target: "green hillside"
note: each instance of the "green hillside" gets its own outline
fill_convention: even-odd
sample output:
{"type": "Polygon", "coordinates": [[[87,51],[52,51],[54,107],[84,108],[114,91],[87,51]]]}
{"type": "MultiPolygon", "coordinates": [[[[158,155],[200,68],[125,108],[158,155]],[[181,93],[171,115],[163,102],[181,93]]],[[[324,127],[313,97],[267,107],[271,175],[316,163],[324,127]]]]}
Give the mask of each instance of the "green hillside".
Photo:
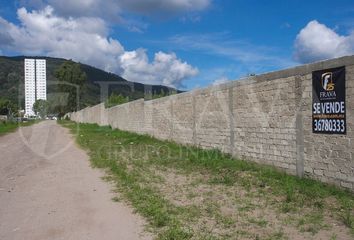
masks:
{"type": "MultiPolygon", "coordinates": [[[[107,72],[88,65],[80,63],[81,69],[86,73],[87,77],[86,82],[81,90],[82,100],[81,98],[80,108],[93,105],[101,102],[101,90],[99,85],[97,82],[109,81],[115,83],[120,83],[117,85],[110,85],[108,94],[114,93],[123,95],[131,100],[137,99],[154,94],[166,93],[175,90],[164,86],[156,85],[146,85],[139,83],[130,82],[123,78],[115,74],[107,72]]],[[[23,108],[24,104],[24,60],[25,56],[13,57],[6,57],[0,56],[0,97],[8,99],[17,104],[23,108]]],[[[54,73],[59,66],[66,61],[66,59],[46,57],[26,57],[29,58],[39,58],[47,60],[47,67],[48,99],[55,95],[58,91],[57,80],[54,75],[54,73]]]]}

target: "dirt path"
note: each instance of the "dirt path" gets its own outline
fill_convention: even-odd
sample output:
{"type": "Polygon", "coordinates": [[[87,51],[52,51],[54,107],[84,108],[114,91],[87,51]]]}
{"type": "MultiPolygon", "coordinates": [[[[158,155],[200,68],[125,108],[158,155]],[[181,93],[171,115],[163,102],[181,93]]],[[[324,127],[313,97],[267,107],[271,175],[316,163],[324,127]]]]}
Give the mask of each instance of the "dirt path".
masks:
{"type": "Polygon", "coordinates": [[[112,195],[109,184],[101,180],[102,173],[90,167],[88,157],[85,152],[77,147],[67,130],[58,125],[55,121],[45,121],[30,127],[23,128],[14,133],[0,137],[0,240],[22,240],[61,239],[65,240],[112,239],[118,240],[151,239],[143,230],[143,220],[132,213],[131,209],[123,204],[111,201],[112,195]]]}

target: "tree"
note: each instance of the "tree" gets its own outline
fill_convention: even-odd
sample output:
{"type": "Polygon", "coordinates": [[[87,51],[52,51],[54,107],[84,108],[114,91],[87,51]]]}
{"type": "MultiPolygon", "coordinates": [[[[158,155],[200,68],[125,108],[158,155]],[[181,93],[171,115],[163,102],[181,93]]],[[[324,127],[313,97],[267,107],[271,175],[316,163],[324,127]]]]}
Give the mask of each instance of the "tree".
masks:
{"type": "Polygon", "coordinates": [[[59,89],[62,93],[67,95],[67,102],[65,106],[60,106],[57,110],[60,116],[66,115],[64,113],[75,111],[80,107],[80,103],[82,99],[82,96],[84,92],[84,84],[87,78],[86,73],[81,70],[80,64],[76,63],[72,61],[65,61],[55,72],[55,77],[59,80],[60,84],[59,85],[59,89]]]}
{"type": "Polygon", "coordinates": [[[164,97],[177,94],[177,91],[173,89],[174,90],[168,89],[166,92],[163,88],[162,90],[161,88],[160,93],[156,93],[156,92],[152,95],[152,99],[155,99],[164,97]]]}
{"type": "Polygon", "coordinates": [[[43,118],[47,115],[49,107],[49,105],[48,101],[40,99],[38,99],[38,101],[37,99],[33,105],[33,111],[42,118],[43,118]]]}
{"type": "Polygon", "coordinates": [[[7,116],[15,114],[18,112],[18,108],[16,104],[15,104],[9,100],[4,98],[0,98],[0,115],[7,115],[7,116]]]}
{"type": "Polygon", "coordinates": [[[125,103],[129,101],[129,97],[125,97],[120,94],[116,95],[118,94],[112,93],[105,103],[105,107],[108,108],[113,107],[113,106],[125,103]]]}

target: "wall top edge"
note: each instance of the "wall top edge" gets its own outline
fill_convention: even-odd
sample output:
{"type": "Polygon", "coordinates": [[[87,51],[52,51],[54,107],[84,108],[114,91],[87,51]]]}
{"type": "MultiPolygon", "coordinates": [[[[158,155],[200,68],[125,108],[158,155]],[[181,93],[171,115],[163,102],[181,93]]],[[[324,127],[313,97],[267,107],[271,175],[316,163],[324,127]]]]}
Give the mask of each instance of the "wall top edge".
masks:
{"type": "MultiPolygon", "coordinates": [[[[113,106],[109,108],[104,108],[107,110],[110,110],[116,108],[120,108],[128,106],[132,104],[134,104],[144,102],[144,100],[145,99],[141,98],[139,99],[125,103],[113,106]]],[[[103,107],[105,107],[104,104],[105,103],[99,103],[101,104],[97,104],[99,105],[103,104],[103,107]]],[[[96,104],[95,106],[97,106],[96,104]]]]}
{"type": "Polygon", "coordinates": [[[350,55],[352,56],[347,56],[331,59],[321,61],[297,66],[291,68],[270,72],[235,80],[222,84],[214,86],[210,86],[203,88],[193,90],[157,99],[149,100],[140,99],[112,107],[106,109],[110,109],[118,107],[122,107],[143,101],[153,104],[153,103],[162,102],[188,96],[192,97],[198,94],[203,94],[218,91],[224,91],[234,87],[248,85],[256,83],[278,79],[287,78],[294,76],[301,76],[305,75],[310,74],[314,71],[330,68],[337,68],[335,67],[354,65],[354,55],[350,55]]]}
{"type": "Polygon", "coordinates": [[[216,91],[220,91],[239,86],[248,85],[256,83],[278,79],[284,78],[288,78],[294,76],[301,76],[305,75],[310,74],[314,71],[331,68],[337,68],[335,67],[354,65],[354,55],[346,56],[332,59],[324,60],[317,62],[297,66],[281,70],[274,71],[266,73],[262,73],[262,74],[234,80],[229,82],[214,86],[209,86],[204,88],[198,89],[193,90],[185,93],[177,94],[179,95],[187,93],[191,93],[196,94],[216,91]]]}

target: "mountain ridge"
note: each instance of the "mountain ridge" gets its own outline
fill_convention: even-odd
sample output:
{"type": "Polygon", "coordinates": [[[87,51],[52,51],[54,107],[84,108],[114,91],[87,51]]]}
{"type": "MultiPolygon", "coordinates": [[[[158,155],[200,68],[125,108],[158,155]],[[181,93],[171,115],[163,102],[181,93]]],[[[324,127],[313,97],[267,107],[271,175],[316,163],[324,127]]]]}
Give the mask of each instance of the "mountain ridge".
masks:
{"type": "MultiPolygon", "coordinates": [[[[111,93],[120,94],[132,100],[143,98],[151,98],[152,94],[168,93],[172,91],[180,93],[181,91],[162,85],[152,85],[132,82],[114,73],[107,72],[99,68],[78,62],[74,61],[73,62],[80,64],[81,71],[86,73],[87,78],[85,85],[81,107],[81,108],[94,105],[102,101],[101,90],[99,84],[104,82],[119,83],[118,85],[110,85],[108,89],[107,95],[110,95],[111,93]]],[[[0,97],[6,98],[16,103],[23,108],[24,104],[24,58],[46,59],[47,67],[47,82],[56,82],[57,80],[54,74],[55,70],[63,63],[66,61],[72,61],[67,59],[44,56],[0,56],[0,97]]],[[[48,85],[47,94],[50,94],[56,91],[56,88],[48,85]]]]}

